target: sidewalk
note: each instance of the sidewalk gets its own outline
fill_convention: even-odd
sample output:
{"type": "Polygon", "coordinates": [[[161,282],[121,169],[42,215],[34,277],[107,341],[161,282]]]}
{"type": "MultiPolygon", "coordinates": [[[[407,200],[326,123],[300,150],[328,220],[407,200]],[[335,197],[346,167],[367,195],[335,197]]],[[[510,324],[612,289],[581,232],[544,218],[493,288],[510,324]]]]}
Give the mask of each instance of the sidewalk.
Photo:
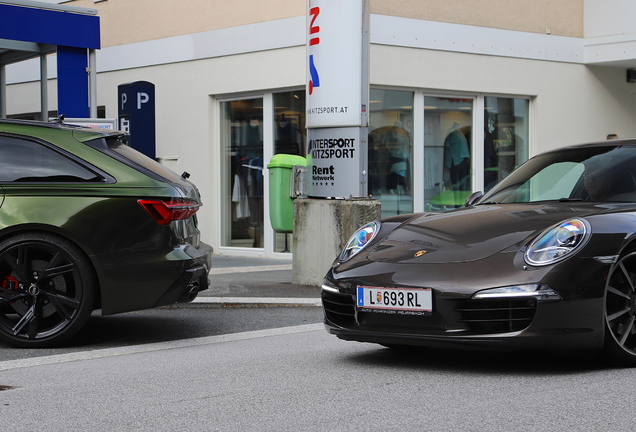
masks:
{"type": "Polygon", "coordinates": [[[211,283],[210,288],[199,293],[198,297],[191,303],[183,304],[188,307],[298,307],[307,306],[316,307],[321,306],[320,297],[320,287],[292,284],[292,264],[291,260],[218,256],[214,256],[213,264],[209,276],[211,283]]]}

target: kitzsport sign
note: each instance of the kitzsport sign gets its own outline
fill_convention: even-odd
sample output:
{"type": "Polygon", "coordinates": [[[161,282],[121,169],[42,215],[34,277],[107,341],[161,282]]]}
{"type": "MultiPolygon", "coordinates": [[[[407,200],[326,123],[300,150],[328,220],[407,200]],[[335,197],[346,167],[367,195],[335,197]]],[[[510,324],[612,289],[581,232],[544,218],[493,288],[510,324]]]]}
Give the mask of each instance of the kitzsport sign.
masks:
{"type": "Polygon", "coordinates": [[[360,132],[361,128],[352,127],[348,128],[327,128],[313,129],[308,143],[307,164],[308,168],[307,177],[308,196],[317,197],[357,197],[360,193],[360,176],[358,170],[351,167],[361,167],[361,153],[360,132]]]}

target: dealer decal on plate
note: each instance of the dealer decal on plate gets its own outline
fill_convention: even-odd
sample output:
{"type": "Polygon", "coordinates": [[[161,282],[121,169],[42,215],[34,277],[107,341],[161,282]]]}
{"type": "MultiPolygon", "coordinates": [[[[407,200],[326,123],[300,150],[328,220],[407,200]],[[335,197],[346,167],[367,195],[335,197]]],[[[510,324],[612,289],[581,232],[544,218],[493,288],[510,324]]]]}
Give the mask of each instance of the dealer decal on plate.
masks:
{"type": "Polygon", "coordinates": [[[358,286],[357,289],[357,304],[358,308],[375,309],[379,311],[414,312],[432,312],[432,289],[387,288],[358,286]]]}

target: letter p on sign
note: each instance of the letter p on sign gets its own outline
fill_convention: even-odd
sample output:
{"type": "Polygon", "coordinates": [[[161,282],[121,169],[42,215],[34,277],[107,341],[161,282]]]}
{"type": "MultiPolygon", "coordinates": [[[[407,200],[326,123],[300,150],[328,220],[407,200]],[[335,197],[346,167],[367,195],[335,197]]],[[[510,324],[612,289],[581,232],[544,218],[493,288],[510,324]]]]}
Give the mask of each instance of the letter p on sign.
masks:
{"type": "Polygon", "coordinates": [[[141,104],[146,103],[149,101],[149,97],[147,93],[143,92],[138,92],[137,95],[137,109],[140,110],[141,108],[141,104]]]}

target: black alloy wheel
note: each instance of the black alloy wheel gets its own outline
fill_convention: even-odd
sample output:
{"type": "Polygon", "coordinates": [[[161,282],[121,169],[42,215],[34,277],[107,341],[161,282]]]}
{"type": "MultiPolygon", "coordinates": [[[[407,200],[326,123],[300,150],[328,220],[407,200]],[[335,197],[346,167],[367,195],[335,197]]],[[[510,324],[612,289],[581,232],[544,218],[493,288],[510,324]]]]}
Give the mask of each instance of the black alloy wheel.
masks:
{"type": "Polygon", "coordinates": [[[92,312],[95,288],[95,279],[90,263],[84,254],[74,245],[62,238],[45,233],[31,233],[17,235],[0,242],[0,337],[11,345],[21,347],[47,347],[56,345],[66,340],[78,331],[85,323],[92,312]]]}
{"type": "Polygon", "coordinates": [[[636,366],[636,250],[622,256],[613,267],[609,276],[606,292],[605,307],[605,321],[606,325],[605,342],[606,353],[610,356],[609,360],[618,365],[632,367],[636,366]]]}

